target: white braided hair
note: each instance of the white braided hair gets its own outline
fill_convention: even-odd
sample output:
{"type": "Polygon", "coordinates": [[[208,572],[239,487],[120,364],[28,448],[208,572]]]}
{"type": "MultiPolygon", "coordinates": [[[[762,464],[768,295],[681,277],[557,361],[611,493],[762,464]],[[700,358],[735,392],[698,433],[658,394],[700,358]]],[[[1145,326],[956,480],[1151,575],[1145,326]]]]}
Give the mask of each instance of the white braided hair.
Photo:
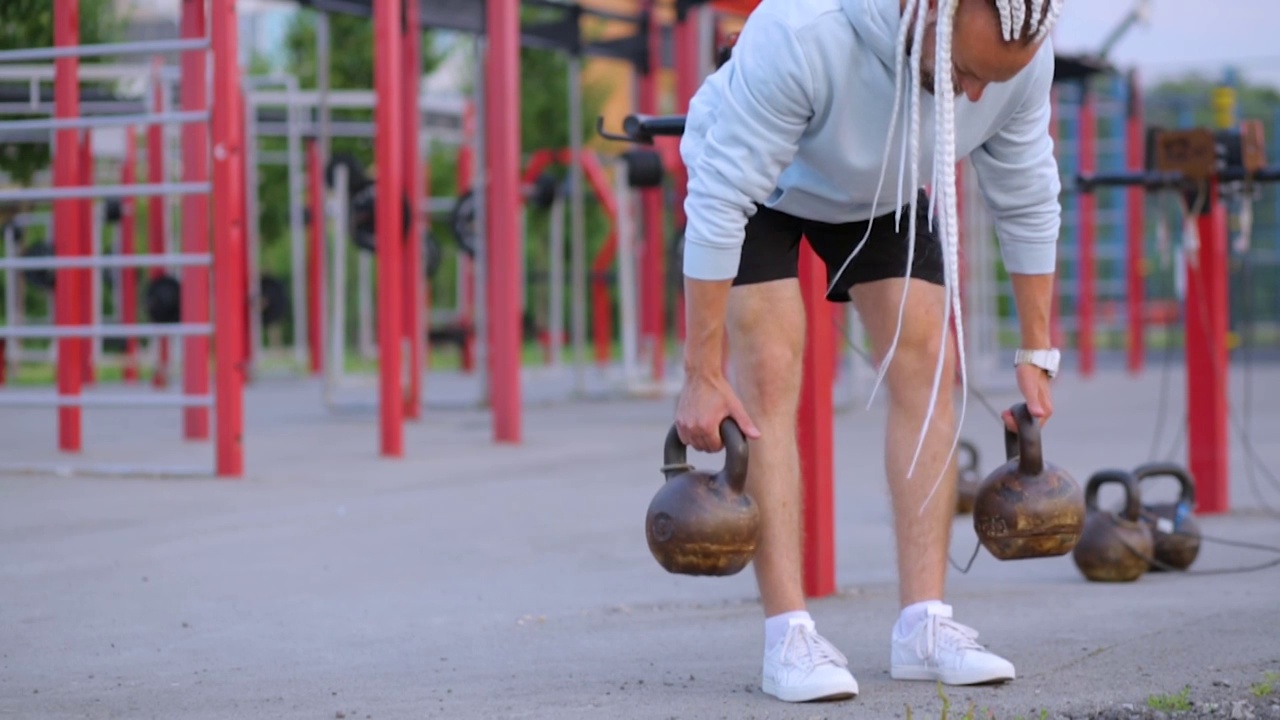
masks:
{"type": "MultiPolygon", "coordinates": [[[[962,392],[961,408],[951,449],[943,466],[943,470],[919,512],[923,511],[936,492],[955,451],[967,407],[967,375],[958,277],[959,273],[955,132],[955,89],[951,58],[955,13],[960,0],[937,0],[934,83],[935,113],[935,148],[929,214],[932,227],[937,206],[942,208],[937,228],[944,253],[944,275],[948,298],[942,317],[944,338],[954,310],[962,392]]],[[[910,162],[907,274],[908,281],[914,258],[919,172],[921,60],[929,0],[906,0],[897,41],[895,72],[895,95],[889,123],[889,138],[893,136],[898,121],[904,81],[909,89],[909,111],[905,113],[909,126],[903,137],[895,220],[900,227],[904,171],[910,162]],[[910,74],[904,76],[908,36],[913,37],[910,74]]],[[[1004,41],[1040,42],[1048,35],[1061,13],[1063,0],[987,0],[994,3],[999,14],[1004,41]]],[[[931,400],[907,477],[913,473],[935,410],[947,345],[944,339],[937,358],[931,400]]],[[[892,360],[901,332],[909,281],[904,287],[894,338],[881,363],[868,405],[872,402],[892,360]]],[[[855,255],[862,249],[870,235],[872,224],[868,221],[867,232],[832,279],[829,293],[855,255]]],[[[876,217],[875,210],[883,184],[891,144],[887,141],[881,175],[873,201],[871,218],[876,217]]]]}

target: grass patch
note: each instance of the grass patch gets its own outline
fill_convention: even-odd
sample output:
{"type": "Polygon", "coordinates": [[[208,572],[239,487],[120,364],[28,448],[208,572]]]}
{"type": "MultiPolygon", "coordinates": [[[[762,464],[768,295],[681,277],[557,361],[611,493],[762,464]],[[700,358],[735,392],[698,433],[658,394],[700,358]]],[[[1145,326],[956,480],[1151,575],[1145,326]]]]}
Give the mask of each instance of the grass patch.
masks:
{"type": "MultiPolygon", "coordinates": [[[[980,714],[975,704],[970,704],[968,708],[963,714],[951,715],[952,708],[951,703],[945,692],[942,683],[937,682],[937,694],[942,704],[938,720],[995,720],[996,716],[988,706],[980,714]]],[[[909,704],[905,706],[906,720],[915,720],[913,708],[909,704]]],[[[1047,709],[1042,709],[1037,717],[1040,720],[1048,720],[1049,715],[1047,709]]],[[[1026,716],[1018,715],[1013,720],[1029,720],[1026,716]]]]}
{"type": "Polygon", "coordinates": [[[1264,680],[1251,686],[1250,691],[1256,697],[1261,698],[1266,697],[1274,693],[1276,684],[1280,682],[1280,672],[1267,672],[1264,676],[1264,680]]]}
{"type": "Polygon", "coordinates": [[[1191,689],[1189,685],[1184,687],[1182,691],[1175,695],[1168,694],[1162,695],[1153,695],[1148,698],[1147,703],[1148,707],[1157,710],[1169,712],[1174,712],[1190,710],[1191,706],[1189,695],[1191,689]]]}

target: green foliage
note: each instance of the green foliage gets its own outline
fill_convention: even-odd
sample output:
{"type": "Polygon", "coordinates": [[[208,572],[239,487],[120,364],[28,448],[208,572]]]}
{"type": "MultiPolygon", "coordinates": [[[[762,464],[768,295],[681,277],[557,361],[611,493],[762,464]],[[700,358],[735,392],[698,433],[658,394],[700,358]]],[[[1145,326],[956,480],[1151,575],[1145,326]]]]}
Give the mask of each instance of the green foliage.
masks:
{"type": "Polygon", "coordinates": [[[1191,705],[1189,700],[1190,686],[1185,686],[1182,691],[1176,694],[1153,695],[1149,697],[1147,703],[1151,709],[1169,712],[1184,711],[1191,709],[1191,705]]]}
{"type": "MultiPolygon", "coordinates": [[[[51,0],[0,0],[0,48],[31,48],[48,47],[54,44],[53,32],[54,16],[51,0]]],[[[12,143],[0,142],[0,170],[19,185],[30,185],[36,174],[48,167],[51,159],[51,150],[48,143],[12,143]]],[[[119,39],[128,20],[112,10],[111,0],[80,0],[79,43],[84,44],[111,42],[119,39]]],[[[48,116],[12,114],[0,116],[0,120],[48,116]]],[[[104,57],[81,58],[82,64],[104,62],[104,57]]],[[[91,87],[92,83],[81,83],[82,87],[91,87]]]]}

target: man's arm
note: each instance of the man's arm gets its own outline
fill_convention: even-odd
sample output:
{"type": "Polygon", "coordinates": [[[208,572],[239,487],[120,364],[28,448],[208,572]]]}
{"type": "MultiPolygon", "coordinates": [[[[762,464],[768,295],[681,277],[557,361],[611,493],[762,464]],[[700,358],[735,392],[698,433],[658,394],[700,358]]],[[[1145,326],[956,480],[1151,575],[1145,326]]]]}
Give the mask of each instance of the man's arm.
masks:
{"type": "Polygon", "coordinates": [[[1049,131],[1053,66],[1053,49],[1047,40],[1034,63],[1035,76],[1024,103],[997,134],[971,155],[983,194],[993,215],[1003,262],[1010,276],[1022,334],[1021,345],[1025,350],[1050,348],[1049,325],[1056,269],[1056,254],[1061,218],[1061,184],[1052,137],[1049,131]]]}
{"type": "Polygon", "coordinates": [[[798,141],[813,114],[813,80],[807,57],[791,29],[769,13],[752,14],[735,43],[732,60],[721,71],[729,74],[718,106],[698,107],[709,99],[695,97],[680,152],[689,172],[683,268],[685,276],[686,310],[685,366],[689,376],[718,377],[722,368],[724,327],[729,291],[738,267],[747,220],[775,188],[779,175],[795,155],[798,141]]]}

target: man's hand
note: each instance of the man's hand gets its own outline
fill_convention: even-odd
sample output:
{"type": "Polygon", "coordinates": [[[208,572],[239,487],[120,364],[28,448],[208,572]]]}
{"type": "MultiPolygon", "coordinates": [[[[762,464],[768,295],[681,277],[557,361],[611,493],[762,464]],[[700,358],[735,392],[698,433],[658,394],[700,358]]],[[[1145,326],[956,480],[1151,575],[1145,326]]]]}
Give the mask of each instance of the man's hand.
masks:
{"type": "Polygon", "coordinates": [[[732,417],[748,439],[760,438],[760,433],[751,420],[736,395],[723,375],[704,376],[695,375],[687,378],[677,401],[676,424],[678,435],[686,445],[704,452],[718,452],[723,446],[719,426],[725,418],[732,417]]]}
{"type": "MultiPolygon", "coordinates": [[[[1037,424],[1042,427],[1049,419],[1053,412],[1051,389],[1051,379],[1046,371],[1036,366],[1028,364],[1020,364],[1015,367],[1017,384],[1025,400],[1031,416],[1037,420],[1037,424]]],[[[1006,427],[1012,432],[1017,432],[1016,421],[1010,409],[1006,409],[1002,414],[1006,427]]]]}

